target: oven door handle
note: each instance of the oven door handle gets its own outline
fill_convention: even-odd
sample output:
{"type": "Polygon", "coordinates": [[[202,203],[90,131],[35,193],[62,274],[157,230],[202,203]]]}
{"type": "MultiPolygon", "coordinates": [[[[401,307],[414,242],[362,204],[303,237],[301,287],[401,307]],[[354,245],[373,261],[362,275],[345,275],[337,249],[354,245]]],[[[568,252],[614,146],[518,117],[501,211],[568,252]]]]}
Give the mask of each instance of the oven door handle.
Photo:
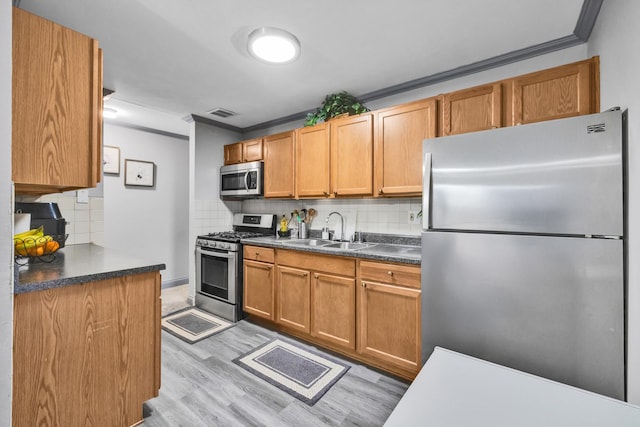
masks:
{"type": "Polygon", "coordinates": [[[198,247],[196,251],[198,255],[208,255],[213,257],[229,259],[234,257],[235,255],[234,253],[224,252],[211,251],[205,250],[199,247],[198,247]]]}

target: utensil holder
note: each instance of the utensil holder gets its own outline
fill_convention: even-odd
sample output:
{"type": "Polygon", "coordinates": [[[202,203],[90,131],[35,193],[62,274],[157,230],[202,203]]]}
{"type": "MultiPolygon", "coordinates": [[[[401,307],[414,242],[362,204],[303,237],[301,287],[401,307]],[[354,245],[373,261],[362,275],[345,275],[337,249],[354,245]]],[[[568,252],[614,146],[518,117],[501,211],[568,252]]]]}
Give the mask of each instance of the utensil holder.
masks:
{"type": "Polygon", "coordinates": [[[298,233],[298,237],[301,239],[305,239],[309,238],[309,231],[308,224],[304,222],[299,223],[298,233]]]}

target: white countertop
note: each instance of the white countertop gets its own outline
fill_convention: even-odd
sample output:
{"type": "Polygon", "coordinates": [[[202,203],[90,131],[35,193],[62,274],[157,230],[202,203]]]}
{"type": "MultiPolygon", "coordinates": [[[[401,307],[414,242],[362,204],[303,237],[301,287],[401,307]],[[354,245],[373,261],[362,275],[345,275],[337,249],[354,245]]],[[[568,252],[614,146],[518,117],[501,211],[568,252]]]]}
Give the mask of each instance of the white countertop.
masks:
{"type": "Polygon", "coordinates": [[[605,426],[628,427],[640,427],[640,408],[617,400],[451,351],[437,347],[386,422],[385,427],[406,427],[417,426],[440,427],[542,427],[601,427],[605,426]]]}

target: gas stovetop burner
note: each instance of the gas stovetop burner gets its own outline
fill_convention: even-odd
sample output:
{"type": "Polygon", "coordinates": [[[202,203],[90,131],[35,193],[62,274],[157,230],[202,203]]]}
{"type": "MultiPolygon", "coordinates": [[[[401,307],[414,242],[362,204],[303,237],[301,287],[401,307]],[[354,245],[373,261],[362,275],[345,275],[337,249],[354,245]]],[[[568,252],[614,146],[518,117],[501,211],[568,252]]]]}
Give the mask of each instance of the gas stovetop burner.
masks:
{"type": "Polygon", "coordinates": [[[198,236],[201,238],[226,241],[240,241],[241,239],[248,238],[261,237],[265,235],[265,233],[254,232],[232,231],[227,231],[223,232],[210,233],[204,236],[198,236]]]}
{"type": "Polygon", "coordinates": [[[196,242],[195,246],[233,251],[238,251],[241,247],[240,243],[241,239],[267,236],[275,234],[275,226],[276,216],[271,214],[234,214],[233,230],[227,231],[210,233],[205,235],[197,236],[196,242]]]}

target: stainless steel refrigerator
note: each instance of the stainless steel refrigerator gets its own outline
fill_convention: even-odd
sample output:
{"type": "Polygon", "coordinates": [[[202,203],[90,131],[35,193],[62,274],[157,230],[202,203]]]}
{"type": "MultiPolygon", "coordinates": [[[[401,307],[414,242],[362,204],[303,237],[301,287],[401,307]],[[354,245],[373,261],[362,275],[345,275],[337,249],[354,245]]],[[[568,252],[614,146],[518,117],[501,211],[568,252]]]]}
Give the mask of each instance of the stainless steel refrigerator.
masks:
{"type": "Polygon", "coordinates": [[[623,190],[623,114],[618,110],[603,113],[427,140],[423,144],[424,165],[422,255],[422,354],[424,363],[436,346],[449,349],[615,398],[625,399],[625,259],[623,190]]]}

